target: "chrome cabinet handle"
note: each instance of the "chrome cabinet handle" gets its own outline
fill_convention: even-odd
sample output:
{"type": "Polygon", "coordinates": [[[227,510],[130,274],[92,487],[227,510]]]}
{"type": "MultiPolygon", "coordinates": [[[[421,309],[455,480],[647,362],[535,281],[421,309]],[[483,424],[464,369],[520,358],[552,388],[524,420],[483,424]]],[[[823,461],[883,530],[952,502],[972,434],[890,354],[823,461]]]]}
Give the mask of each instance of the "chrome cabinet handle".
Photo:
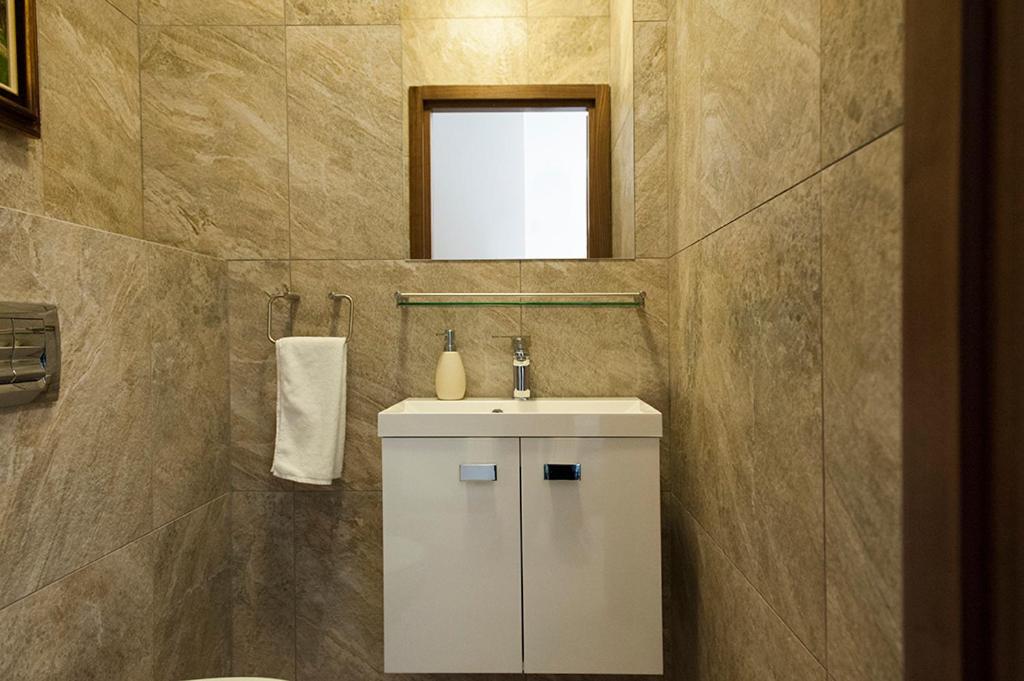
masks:
{"type": "Polygon", "coordinates": [[[544,479],[555,481],[581,481],[581,464],[544,464],[544,479]]]}
{"type": "Polygon", "coordinates": [[[497,464],[460,464],[459,469],[460,481],[490,481],[492,482],[497,480],[497,464]]]}

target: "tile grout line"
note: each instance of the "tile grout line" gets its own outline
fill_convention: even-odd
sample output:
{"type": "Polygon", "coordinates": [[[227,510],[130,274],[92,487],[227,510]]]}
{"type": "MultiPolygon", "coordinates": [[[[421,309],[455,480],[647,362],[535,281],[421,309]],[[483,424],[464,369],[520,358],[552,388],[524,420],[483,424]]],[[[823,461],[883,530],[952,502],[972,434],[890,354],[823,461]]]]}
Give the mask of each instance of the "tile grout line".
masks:
{"type": "MultiPolygon", "coordinates": [[[[188,256],[226,263],[235,261],[199,251],[194,251],[178,246],[98,227],[82,223],[75,222],[43,213],[39,213],[8,206],[0,206],[0,214],[8,212],[70,228],[80,229],[98,233],[103,236],[132,241],[158,249],[169,249],[188,256]]],[[[240,262],[263,261],[259,259],[240,260],[240,262]]],[[[40,148],[44,147],[45,141],[41,141],[40,148]]]]}
{"type": "Polygon", "coordinates": [[[287,492],[291,507],[291,524],[292,530],[291,534],[292,552],[292,596],[291,600],[292,618],[292,648],[293,660],[292,664],[293,672],[293,678],[298,679],[299,658],[298,653],[298,632],[297,621],[298,599],[298,578],[297,559],[298,549],[296,511],[296,496],[294,490],[287,492]]]}
{"type": "Polygon", "coordinates": [[[829,640],[828,623],[828,572],[827,511],[827,466],[825,430],[826,426],[825,395],[825,363],[824,320],[825,313],[824,212],[823,208],[824,192],[820,190],[818,196],[819,266],[819,317],[820,387],[819,402],[821,409],[820,421],[822,512],[822,547],[823,601],[824,661],[825,669],[828,670],[828,644],[829,640]]]}
{"type": "Polygon", "coordinates": [[[140,27],[141,26],[140,19],[134,19],[119,7],[115,5],[111,0],[106,0],[107,4],[111,6],[115,10],[133,23],[140,27]]]}
{"type": "MultiPolygon", "coordinates": [[[[227,648],[228,652],[227,671],[232,674],[234,673],[234,651],[235,591],[237,583],[235,572],[235,548],[234,543],[235,535],[234,531],[235,525],[235,496],[229,488],[226,493],[227,499],[227,566],[229,591],[227,613],[227,648]]],[[[230,457],[230,446],[227,453],[230,457]]]]}
{"type": "MultiPolygon", "coordinates": [[[[828,617],[828,583],[827,482],[825,388],[825,354],[824,331],[825,300],[824,251],[824,199],[823,180],[825,168],[822,168],[822,181],[819,181],[818,202],[819,270],[819,310],[820,396],[820,438],[822,509],[822,558],[823,636],[824,640],[823,661],[827,676],[829,668],[828,659],[829,644],[828,617]]],[[[818,55],[818,111],[819,115],[818,162],[819,167],[823,165],[824,157],[824,136],[825,132],[824,117],[824,61],[822,57],[825,48],[823,35],[824,21],[823,14],[819,4],[818,19],[819,50],[818,55]]]]}
{"type": "Polygon", "coordinates": [[[151,28],[180,28],[203,29],[228,28],[248,28],[257,29],[280,28],[329,28],[352,27],[380,27],[397,26],[400,24],[392,23],[287,23],[282,22],[254,23],[239,22],[233,23],[164,23],[160,22],[150,23],[140,23],[140,27],[151,28]]]}
{"type": "Polygon", "coordinates": [[[759,598],[773,615],[787,630],[814,661],[827,673],[827,670],[823,662],[810,649],[804,641],[792,628],[760,590],[754,584],[746,574],[734,561],[731,557],[702,523],[697,518],[691,510],[677,497],[676,499],[682,509],[708,538],[713,547],[720,552],[727,562],[759,598]]]}
{"type": "Polygon", "coordinates": [[[36,588],[1,607],[0,612],[4,611],[42,591],[70,578],[87,569],[99,562],[132,545],[150,537],[160,531],[178,522],[229,495],[231,492],[224,492],[173,518],[99,556],[51,581],[41,585],[36,588]]]}
{"type": "MultiPolygon", "coordinates": [[[[143,110],[144,103],[143,90],[143,56],[141,14],[141,7],[137,7],[139,14],[138,20],[135,24],[137,57],[136,72],[138,87],[138,111],[139,133],[138,148],[139,164],[139,179],[140,219],[141,223],[138,227],[142,240],[150,243],[147,238],[146,215],[145,164],[143,110]]],[[[149,455],[149,479],[150,485],[149,500],[150,526],[155,533],[153,526],[155,519],[155,482],[156,458],[155,451],[150,450],[149,455]]],[[[154,407],[152,394],[155,381],[155,362],[153,345],[151,342],[149,363],[150,375],[150,408],[154,407]]],[[[150,651],[155,650],[155,638],[156,616],[155,609],[150,608],[150,651]]],[[[152,275],[152,258],[146,257],[147,267],[146,278],[150,279],[152,275]]],[[[150,665],[150,673],[155,677],[157,659],[153,656],[150,665]]],[[[155,565],[152,565],[149,577],[151,583],[155,583],[155,565]]],[[[229,603],[229,615],[231,606],[229,603]]]]}
{"type": "MultiPolygon", "coordinates": [[[[156,355],[154,339],[153,316],[151,312],[145,317],[150,326],[148,330],[150,339],[149,348],[149,393],[147,397],[149,401],[150,417],[155,416],[156,406],[154,395],[156,380],[156,355]]],[[[155,497],[156,448],[151,446],[148,451],[149,467],[149,490],[148,499],[149,525],[152,529],[156,518],[155,497]]],[[[149,615],[149,646],[152,657],[150,661],[150,673],[156,678],[157,657],[151,653],[156,649],[156,612],[151,603],[149,615]]],[[[139,61],[137,69],[140,86],[139,93],[140,138],[139,145],[140,163],[144,162],[142,151],[142,135],[141,110],[142,102],[141,79],[142,68],[141,61],[141,29],[137,27],[137,43],[139,47],[139,61]]],[[[145,270],[146,286],[153,287],[154,259],[147,255],[145,262],[145,270]]],[[[156,566],[154,561],[149,567],[149,578],[151,589],[155,589],[156,575],[156,566]]],[[[144,169],[140,165],[140,182],[142,190],[143,213],[143,223],[140,227],[145,236],[144,186],[141,177],[144,169]]]]}
{"type": "MultiPolygon", "coordinates": [[[[292,232],[292,179],[291,170],[292,153],[290,128],[292,108],[291,104],[290,61],[291,52],[290,45],[291,32],[288,26],[284,26],[284,59],[283,68],[285,104],[285,157],[286,175],[285,198],[287,209],[287,223],[288,261],[292,260],[293,253],[292,232]]],[[[289,274],[289,286],[293,283],[289,274]]]]}
{"type": "Polygon", "coordinates": [[[694,247],[721,231],[748,216],[810,180],[826,171],[904,126],[902,121],[878,135],[858,146],[798,181],[759,203],[685,246],[681,247],[668,257],[673,257],[679,253],[694,247]]]}

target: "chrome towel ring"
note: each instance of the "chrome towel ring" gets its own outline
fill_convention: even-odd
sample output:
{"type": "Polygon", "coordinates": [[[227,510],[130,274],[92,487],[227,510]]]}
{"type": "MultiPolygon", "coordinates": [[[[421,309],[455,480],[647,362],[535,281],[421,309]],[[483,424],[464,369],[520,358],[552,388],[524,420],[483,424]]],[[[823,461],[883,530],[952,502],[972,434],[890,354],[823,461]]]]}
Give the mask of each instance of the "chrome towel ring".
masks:
{"type": "MultiPolygon", "coordinates": [[[[268,293],[267,320],[267,338],[271,343],[275,343],[279,340],[273,336],[273,318],[274,304],[276,301],[284,299],[289,301],[293,304],[301,299],[301,295],[291,292],[286,285],[281,293],[268,293]]],[[[331,291],[328,295],[329,299],[336,302],[342,300],[348,301],[349,306],[348,333],[346,337],[351,340],[354,326],[354,300],[350,295],[331,291]]]]}

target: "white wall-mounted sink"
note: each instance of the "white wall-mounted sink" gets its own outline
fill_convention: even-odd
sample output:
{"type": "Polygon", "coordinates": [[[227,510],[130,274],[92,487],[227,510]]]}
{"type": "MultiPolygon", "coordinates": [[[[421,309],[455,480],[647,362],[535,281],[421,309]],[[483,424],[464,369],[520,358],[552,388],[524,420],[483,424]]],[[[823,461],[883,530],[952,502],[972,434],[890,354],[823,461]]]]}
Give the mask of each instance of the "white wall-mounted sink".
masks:
{"type": "Polygon", "coordinates": [[[489,398],[446,401],[428,398],[411,398],[403,401],[378,414],[378,435],[384,437],[662,437],[662,414],[638,398],[545,398],[522,401],[511,399],[489,398]]]}

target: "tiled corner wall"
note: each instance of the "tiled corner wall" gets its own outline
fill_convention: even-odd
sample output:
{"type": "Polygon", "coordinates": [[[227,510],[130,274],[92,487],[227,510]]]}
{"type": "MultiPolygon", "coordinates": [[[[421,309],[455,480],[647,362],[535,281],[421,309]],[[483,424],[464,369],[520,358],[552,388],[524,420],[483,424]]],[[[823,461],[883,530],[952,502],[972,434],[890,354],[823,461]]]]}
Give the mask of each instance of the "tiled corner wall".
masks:
{"type": "Polygon", "coordinates": [[[533,337],[538,394],[638,394],[673,417],[665,480],[666,532],[672,535],[672,668],[675,678],[900,679],[898,357],[902,18],[898,2],[762,1],[724,9],[710,0],[634,0],[632,35],[622,29],[620,0],[404,0],[125,0],[38,0],[44,118],[42,142],[0,131],[0,298],[56,302],[62,309],[66,375],[60,403],[0,413],[0,574],[0,677],[14,679],[183,679],[235,672],[308,680],[381,677],[380,488],[375,413],[406,395],[429,394],[436,351],[430,335],[449,325],[459,330],[473,395],[500,394],[508,383],[506,348],[491,335],[523,332],[533,337]],[[403,92],[414,82],[604,79],[633,83],[634,183],[615,191],[635,197],[635,262],[423,263],[405,261],[403,92]],[[303,295],[293,330],[319,334],[343,323],[324,297],[331,288],[356,295],[347,461],[343,483],[326,491],[283,484],[268,477],[273,435],[274,363],[263,333],[264,292],[288,283],[303,295]],[[651,294],[646,311],[397,311],[388,297],[395,288],[444,288],[465,290],[643,288],[651,294]],[[617,73],[626,43],[632,43],[633,73],[617,73]],[[227,439],[227,365],[231,374],[230,457],[227,439]]]}
{"type": "Polygon", "coordinates": [[[758,0],[740,3],[682,0],[671,3],[669,27],[670,250],[672,443],[668,523],[673,539],[672,648],[679,679],[829,679],[833,681],[896,681],[902,678],[900,537],[900,314],[903,19],[900,1],[758,0]]]}
{"type": "Polygon", "coordinates": [[[217,259],[143,241],[138,27],[135,0],[37,0],[43,137],[40,141],[0,130],[0,300],[56,303],[60,309],[63,359],[62,388],[59,402],[0,411],[0,678],[13,681],[104,679],[169,681],[220,675],[230,670],[230,554],[228,476],[227,267],[217,259]]]}
{"type": "Polygon", "coordinates": [[[0,298],[56,302],[62,309],[66,374],[60,403],[0,414],[0,574],[0,677],[14,679],[176,679],[227,673],[233,652],[234,671],[306,680],[381,677],[380,488],[375,412],[406,395],[429,394],[436,351],[430,335],[449,325],[459,330],[473,395],[499,394],[508,387],[506,347],[489,336],[521,332],[533,336],[538,394],[638,394],[673,416],[665,482],[666,531],[672,535],[672,667],[675,678],[830,678],[836,681],[900,678],[898,358],[902,19],[899,2],[761,1],[724,8],[710,0],[634,0],[632,34],[622,28],[620,0],[231,0],[38,0],[45,133],[42,142],[0,131],[0,298]],[[634,183],[615,192],[635,197],[635,262],[419,263],[406,261],[403,94],[409,83],[546,80],[633,81],[634,183]],[[319,334],[343,323],[324,297],[331,288],[357,296],[346,470],[341,485],[320,491],[270,479],[274,363],[263,333],[264,292],[287,283],[303,295],[293,330],[319,334]],[[648,311],[397,311],[388,297],[395,288],[444,288],[465,290],[643,288],[650,294],[648,311]],[[226,422],[227,365],[231,374],[230,458],[226,422]],[[619,72],[626,43],[632,43],[633,73],[619,72]]]}
{"type": "Polygon", "coordinates": [[[607,0],[170,0],[141,0],[139,8],[145,237],[227,260],[231,389],[231,449],[234,673],[310,681],[383,678],[380,449],[376,433],[376,412],[408,396],[432,394],[438,332],[455,327],[467,367],[469,395],[502,395],[510,390],[509,347],[494,335],[520,333],[532,336],[537,394],[638,395],[668,413],[667,146],[665,8],[650,2],[615,7],[607,0]],[[627,218],[635,224],[637,260],[586,262],[420,262],[408,261],[405,96],[409,85],[439,83],[613,82],[633,85],[637,91],[619,102],[617,121],[628,113],[637,135],[622,133],[621,176],[629,175],[627,218]],[[284,483],[269,476],[274,437],[275,361],[265,330],[266,294],[287,284],[303,298],[293,311],[278,307],[275,331],[322,335],[346,328],[345,310],[327,301],[331,289],[355,296],[356,316],[350,350],[347,449],[342,481],[328,489],[284,483]],[[591,290],[646,289],[648,311],[398,310],[391,297],[395,290],[591,290]]]}

